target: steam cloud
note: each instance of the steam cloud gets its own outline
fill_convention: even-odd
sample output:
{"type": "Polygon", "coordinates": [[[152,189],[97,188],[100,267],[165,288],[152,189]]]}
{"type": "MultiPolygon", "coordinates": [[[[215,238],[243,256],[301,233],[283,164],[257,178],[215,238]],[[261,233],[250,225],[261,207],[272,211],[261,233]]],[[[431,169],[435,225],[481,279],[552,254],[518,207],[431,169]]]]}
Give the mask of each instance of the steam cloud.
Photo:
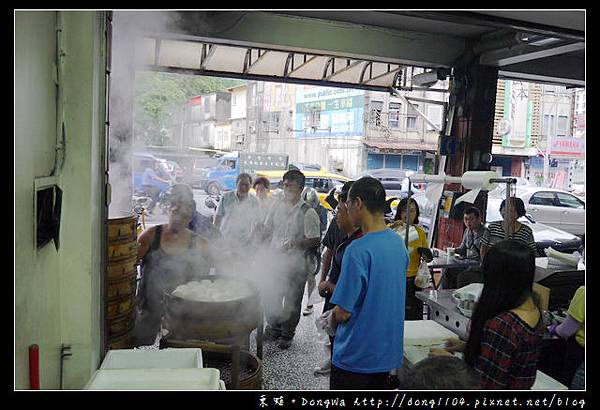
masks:
{"type": "MultiPolygon", "coordinates": [[[[113,12],[113,26],[110,101],[109,120],[111,125],[109,139],[109,180],[112,191],[108,217],[115,218],[131,215],[132,181],[133,128],[135,71],[141,64],[135,51],[136,39],[141,33],[150,31],[156,33],[178,31],[191,28],[198,34],[209,33],[219,29],[208,19],[209,13],[192,13],[184,19],[180,12],[141,12],[113,12]]],[[[257,221],[251,231],[256,235],[251,242],[241,241],[234,236],[209,241],[209,252],[213,263],[209,262],[204,254],[194,251],[183,254],[173,266],[165,266],[169,271],[178,272],[181,284],[198,279],[207,274],[214,267],[218,276],[230,277],[250,282],[259,291],[263,304],[282,292],[289,286],[286,272],[303,270],[304,262],[301,254],[295,255],[283,252],[269,243],[258,240],[257,237],[261,224],[257,222],[264,219],[265,215],[244,213],[233,216],[232,225],[246,225],[247,221],[253,219],[257,221]],[[192,267],[192,272],[181,272],[181,266],[186,264],[192,267]]],[[[151,300],[152,305],[160,304],[161,300],[151,300]]],[[[156,297],[149,293],[148,297],[156,297]]]]}

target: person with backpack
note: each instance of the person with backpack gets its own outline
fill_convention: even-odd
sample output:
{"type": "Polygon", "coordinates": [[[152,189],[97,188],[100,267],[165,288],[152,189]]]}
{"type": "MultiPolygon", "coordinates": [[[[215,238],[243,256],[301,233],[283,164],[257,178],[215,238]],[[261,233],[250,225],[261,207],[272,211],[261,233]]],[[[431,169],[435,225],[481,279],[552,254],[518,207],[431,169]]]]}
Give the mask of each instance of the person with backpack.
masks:
{"type": "Polygon", "coordinates": [[[300,316],[301,306],[304,287],[308,273],[308,264],[307,251],[320,245],[320,222],[316,211],[302,200],[301,196],[305,183],[305,176],[300,170],[290,170],[283,175],[283,186],[284,198],[274,204],[272,211],[265,223],[265,231],[270,238],[271,247],[276,250],[274,257],[271,262],[274,279],[267,292],[263,295],[266,320],[265,339],[270,340],[277,340],[278,346],[282,349],[290,348],[300,316]]]}
{"type": "MultiPolygon", "coordinates": [[[[303,312],[305,316],[312,314],[313,310],[313,305],[311,302],[311,297],[317,285],[316,282],[315,275],[319,272],[321,264],[321,249],[320,244],[312,249],[307,250],[307,258],[309,262],[307,286],[307,305],[303,312]]],[[[302,193],[302,199],[316,211],[320,220],[320,241],[327,226],[327,210],[320,204],[320,200],[317,191],[313,188],[305,187],[302,193]]]]}

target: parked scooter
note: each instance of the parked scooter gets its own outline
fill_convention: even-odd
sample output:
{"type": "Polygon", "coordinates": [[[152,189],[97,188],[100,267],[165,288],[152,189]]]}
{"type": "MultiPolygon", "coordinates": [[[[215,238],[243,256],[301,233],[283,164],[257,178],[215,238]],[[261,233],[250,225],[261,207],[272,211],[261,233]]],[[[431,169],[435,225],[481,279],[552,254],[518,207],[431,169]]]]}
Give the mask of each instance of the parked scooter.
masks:
{"type": "MultiPolygon", "coordinates": [[[[148,193],[143,190],[138,189],[134,193],[132,197],[132,208],[138,215],[143,208],[147,212],[149,212],[149,208],[152,201],[151,197],[148,193]]],[[[161,184],[160,188],[161,190],[158,197],[157,203],[155,207],[160,210],[162,214],[167,214],[169,207],[169,197],[168,193],[170,189],[175,183],[172,179],[169,184],[161,184]]]]}

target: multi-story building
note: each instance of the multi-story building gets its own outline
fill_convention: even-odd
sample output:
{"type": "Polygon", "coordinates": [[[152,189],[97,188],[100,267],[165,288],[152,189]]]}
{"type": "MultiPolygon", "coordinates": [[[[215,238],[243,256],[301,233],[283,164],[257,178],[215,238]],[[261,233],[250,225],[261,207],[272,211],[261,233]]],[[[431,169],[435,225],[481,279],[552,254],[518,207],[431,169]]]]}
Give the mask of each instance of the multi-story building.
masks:
{"type": "Polygon", "coordinates": [[[586,93],[585,88],[577,88],[570,90],[571,94],[573,109],[572,134],[574,138],[585,138],[586,130],[586,93]]]}
{"type": "MultiPolygon", "coordinates": [[[[231,94],[227,92],[216,92],[214,93],[194,97],[189,99],[185,109],[183,128],[183,139],[186,146],[201,148],[216,148],[216,143],[217,127],[223,136],[223,127],[229,124],[231,113],[231,94]]],[[[232,142],[228,141],[225,144],[222,137],[219,143],[230,147],[232,142]]]]}
{"type": "Polygon", "coordinates": [[[296,162],[298,149],[294,141],[293,129],[294,105],[296,89],[294,85],[278,83],[250,81],[247,84],[247,129],[247,137],[243,147],[248,151],[255,152],[289,153],[291,162],[296,162]]]}
{"type": "MultiPolygon", "coordinates": [[[[576,117],[575,99],[574,94],[561,86],[505,80],[498,80],[496,109],[491,168],[496,170],[499,174],[526,177],[534,184],[567,189],[571,188],[574,162],[584,158],[584,142],[573,137],[574,124],[583,122],[583,131],[585,127],[585,114],[576,117]]],[[[584,105],[580,98],[580,108],[584,105]]]]}
{"type": "Polygon", "coordinates": [[[232,150],[240,150],[243,148],[246,141],[247,126],[246,122],[247,112],[247,105],[246,101],[247,85],[245,84],[239,86],[230,88],[228,90],[231,94],[231,111],[230,120],[231,126],[230,130],[231,142],[230,146],[232,150]]]}
{"type": "Polygon", "coordinates": [[[438,149],[439,134],[442,129],[444,107],[443,103],[447,101],[447,97],[444,93],[421,91],[401,91],[401,95],[420,99],[409,102],[396,96],[379,92],[366,92],[365,105],[368,109],[364,121],[364,143],[365,169],[384,168],[396,168],[409,169],[420,172],[433,173],[436,153],[438,149]],[[418,111],[425,115],[429,121],[424,118],[418,111]]]}
{"type": "Polygon", "coordinates": [[[585,88],[575,88],[570,90],[573,108],[572,111],[572,119],[573,117],[571,132],[573,138],[577,140],[578,145],[583,146],[582,156],[574,160],[571,166],[569,176],[571,188],[585,195],[585,176],[586,168],[585,149],[586,127],[586,92],[585,88]]]}
{"type": "Polygon", "coordinates": [[[319,164],[331,170],[355,177],[363,166],[361,138],[364,134],[363,120],[364,114],[364,91],[360,90],[344,88],[320,87],[305,85],[296,87],[294,130],[294,137],[298,147],[297,156],[297,162],[319,164]]]}
{"type": "Polygon", "coordinates": [[[230,120],[226,122],[216,122],[214,128],[215,133],[215,137],[214,148],[218,150],[223,150],[228,151],[232,149],[231,126],[230,120]]]}
{"type": "Polygon", "coordinates": [[[540,151],[538,147],[541,137],[540,124],[542,100],[542,90],[540,84],[528,83],[509,80],[499,80],[497,85],[496,102],[496,109],[492,150],[493,159],[491,165],[491,170],[496,170],[499,175],[508,176],[524,176],[530,158],[537,156],[540,151]]]}
{"type": "Polygon", "coordinates": [[[440,103],[426,102],[404,103],[401,98],[378,92],[370,92],[354,89],[255,82],[249,82],[247,97],[247,138],[243,148],[252,151],[284,152],[290,155],[290,162],[318,164],[331,170],[355,177],[366,169],[381,168],[403,168],[418,171],[432,172],[443,115],[443,94],[431,92],[402,92],[406,95],[440,103]],[[415,110],[426,114],[430,122],[425,121],[415,110]]]}

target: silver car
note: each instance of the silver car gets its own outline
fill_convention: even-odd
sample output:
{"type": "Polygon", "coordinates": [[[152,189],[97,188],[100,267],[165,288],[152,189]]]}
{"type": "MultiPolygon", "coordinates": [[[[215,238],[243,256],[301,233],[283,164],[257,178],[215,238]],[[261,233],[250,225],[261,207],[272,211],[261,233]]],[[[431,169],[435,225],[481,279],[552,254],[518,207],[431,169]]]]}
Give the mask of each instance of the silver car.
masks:
{"type": "MultiPolygon", "coordinates": [[[[517,186],[516,192],[516,196],[523,200],[527,214],[531,215],[535,221],[570,233],[576,235],[581,235],[585,234],[585,201],[566,191],[558,189],[529,186],[517,186]]],[[[489,198],[500,199],[504,198],[504,189],[497,189],[489,193],[489,198]]]]}
{"type": "MultiPolygon", "coordinates": [[[[519,218],[519,222],[526,224],[532,229],[539,256],[545,256],[544,250],[549,247],[564,253],[571,253],[579,249],[582,244],[582,239],[573,234],[537,221],[537,219],[529,215],[519,218]]],[[[413,197],[419,205],[420,212],[419,225],[428,231],[432,224],[436,209],[436,205],[427,199],[425,193],[416,193],[413,197]]],[[[489,197],[487,202],[486,219],[487,223],[503,219],[499,211],[502,198],[494,197],[489,197]]]]}

